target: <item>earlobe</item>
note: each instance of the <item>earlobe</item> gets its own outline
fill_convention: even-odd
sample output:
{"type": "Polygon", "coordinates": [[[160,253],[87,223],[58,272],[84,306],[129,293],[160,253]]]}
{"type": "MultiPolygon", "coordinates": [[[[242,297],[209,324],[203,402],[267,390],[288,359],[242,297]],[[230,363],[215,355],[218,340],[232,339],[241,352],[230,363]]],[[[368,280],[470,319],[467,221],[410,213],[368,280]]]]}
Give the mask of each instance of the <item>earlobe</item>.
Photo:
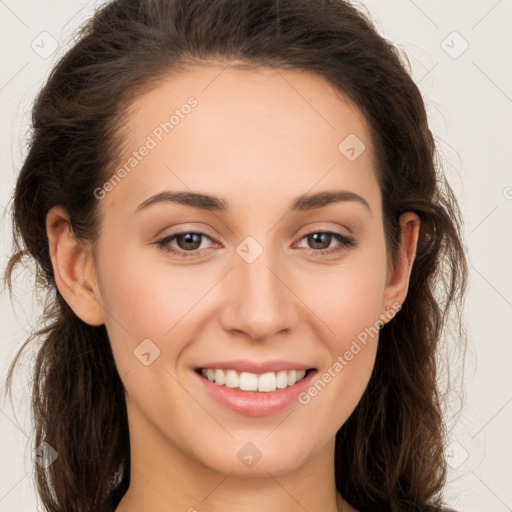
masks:
{"type": "Polygon", "coordinates": [[[95,326],[102,325],[104,321],[103,308],[97,282],[96,270],[91,251],[88,247],[76,238],[72,230],[67,211],[62,206],[55,206],[48,213],[46,219],[46,227],[49,244],[49,249],[56,285],[63,298],[78,317],[87,324],[95,326]]]}
{"type": "Polygon", "coordinates": [[[401,216],[400,221],[401,232],[400,237],[400,243],[394,263],[394,267],[388,273],[383,305],[384,310],[386,306],[391,307],[395,304],[403,304],[407,295],[410,278],[414,262],[419,235],[420,227],[420,220],[417,214],[411,212],[407,212],[401,216]]]}

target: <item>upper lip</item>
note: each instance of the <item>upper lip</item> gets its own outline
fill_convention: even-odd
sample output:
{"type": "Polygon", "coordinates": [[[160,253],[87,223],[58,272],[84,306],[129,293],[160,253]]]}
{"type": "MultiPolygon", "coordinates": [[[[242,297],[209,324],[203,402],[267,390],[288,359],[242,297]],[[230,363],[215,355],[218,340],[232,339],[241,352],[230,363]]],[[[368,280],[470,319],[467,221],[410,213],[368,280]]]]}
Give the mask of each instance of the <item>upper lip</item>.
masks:
{"type": "Polygon", "coordinates": [[[232,369],[241,372],[248,372],[257,374],[261,374],[269,372],[276,372],[284,370],[305,370],[312,369],[313,365],[304,364],[292,361],[280,360],[273,360],[257,362],[257,361],[242,359],[235,360],[211,362],[198,366],[197,369],[232,369]]]}

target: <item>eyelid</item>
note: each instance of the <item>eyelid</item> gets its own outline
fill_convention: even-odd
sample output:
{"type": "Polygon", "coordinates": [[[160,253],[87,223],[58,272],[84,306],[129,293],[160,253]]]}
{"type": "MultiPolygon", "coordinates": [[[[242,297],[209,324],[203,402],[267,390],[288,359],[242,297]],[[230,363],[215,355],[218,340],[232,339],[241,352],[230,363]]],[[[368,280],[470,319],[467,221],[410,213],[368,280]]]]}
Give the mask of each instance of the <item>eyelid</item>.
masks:
{"type": "Polygon", "coordinates": [[[209,240],[217,243],[213,237],[204,232],[198,230],[190,229],[183,229],[165,236],[161,238],[155,242],[156,245],[161,247],[164,251],[181,256],[185,257],[184,258],[193,256],[204,251],[206,249],[199,249],[192,251],[186,251],[174,248],[170,249],[170,242],[175,240],[178,236],[189,234],[196,234],[209,240]]]}
{"type": "Polygon", "coordinates": [[[305,238],[313,234],[328,234],[333,238],[338,241],[340,245],[334,247],[321,250],[310,249],[308,248],[303,248],[307,254],[315,256],[325,256],[336,255],[348,250],[349,249],[358,245],[358,241],[353,236],[344,234],[337,231],[326,229],[314,229],[302,235],[296,243],[300,243],[305,238]]]}
{"type": "MultiPolygon", "coordinates": [[[[338,254],[358,245],[358,241],[351,235],[347,235],[331,229],[313,227],[299,237],[295,244],[299,243],[305,238],[310,235],[324,233],[330,235],[341,244],[333,248],[321,249],[300,248],[307,254],[314,256],[328,256],[332,254],[338,254]]],[[[207,233],[197,230],[185,228],[176,232],[169,234],[154,243],[166,252],[177,255],[178,257],[189,258],[202,254],[207,249],[197,249],[193,251],[187,251],[180,249],[176,249],[170,246],[171,241],[182,235],[189,234],[195,234],[208,239],[212,242],[219,244],[214,238],[207,233]]]]}

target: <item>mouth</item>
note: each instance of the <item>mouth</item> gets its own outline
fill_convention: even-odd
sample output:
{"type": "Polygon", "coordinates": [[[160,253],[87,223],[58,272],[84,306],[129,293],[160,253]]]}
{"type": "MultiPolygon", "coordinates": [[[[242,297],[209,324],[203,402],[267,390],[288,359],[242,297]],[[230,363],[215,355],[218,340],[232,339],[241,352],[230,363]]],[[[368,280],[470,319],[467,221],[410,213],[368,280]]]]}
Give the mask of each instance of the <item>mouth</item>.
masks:
{"type": "Polygon", "coordinates": [[[219,368],[213,366],[208,368],[204,367],[195,368],[194,372],[197,376],[199,385],[208,399],[233,412],[247,416],[268,416],[279,413],[294,405],[303,407],[298,397],[311,385],[315,375],[319,371],[315,368],[300,367],[294,368],[281,369],[274,371],[263,371],[259,373],[229,367],[219,368]]]}
{"type": "Polygon", "coordinates": [[[270,393],[274,392],[279,389],[283,389],[294,386],[315,370],[314,368],[304,369],[280,370],[280,371],[260,373],[261,374],[245,371],[240,372],[234,369],[208,368],[196,368],[196,373],[216,385],[247,392],[270,393]]]}

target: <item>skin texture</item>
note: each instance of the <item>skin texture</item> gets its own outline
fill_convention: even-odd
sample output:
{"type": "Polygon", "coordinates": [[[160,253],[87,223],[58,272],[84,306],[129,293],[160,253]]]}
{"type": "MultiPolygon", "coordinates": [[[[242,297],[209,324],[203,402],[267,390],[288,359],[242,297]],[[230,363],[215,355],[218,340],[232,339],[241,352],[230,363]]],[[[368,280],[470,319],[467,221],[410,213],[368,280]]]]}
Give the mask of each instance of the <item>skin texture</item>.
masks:
{"type": "MultiPolygon", "coordinates": [[[[378,341],[376,336],[307,404],[296,403],[274,416],[249,417],[232,411],[208,397],[192,369],[205,362],[242,358],[256,360],[284,359],[308,364],[323,374],[364,330],[375,325],[390,306],[404,303],[418,236],[419,218],[411,212],[402,216],[401,251],[392,270],[387,264],[381,201],[367,124],[359,111],[323,78],[303,72],[272,69],[243,70],[214,62],[168,78],[135,99],[124,132],[126,161],[169,116],[192,96],[199,102],[99,203],[102,224],[94,258],[91,244],[80,245],[70,233],[64,208],[54,207],[46,221],[57,287],[76,314],[89,325],[106,325],[118,370],[126,389],[131,445],[132,483],[116,512],[199,510],[206,511],[325,511],[354,510],[336,494],[333,467],[335,434],[359,402],[372,372],[378,341]],[[200,192],[222,197],[229,205],[229,212],[210,212],[174,203],[158,203],[135,213],[136,207],[151,196],[164,190],[200,192]],[[372,211],[356,201],[343,201],[309,211],[290,212],[290,203],[301,194],[344,189],[364,197],[372,211]],[[169,253],[154,243],[182,229],[207,234],[196,242],[202,254],[188,258],[169,253]],[[333,237],[318,249],[306,235],[326,230],[353,237],[358,245],[345,248],[333,237]],[[337,147],[350,134],[355,134],[367,148],[352,162],[337,147]],[[133,353],[144,339],[151,339],[161,354],[147,367],[133,353]],[[235,250],[250,235],[264,251],[250,264],[235,250]],[[236,454],[249,441],[263,453],[261,459],[249,469],[236,454]],[[343,250],[323,256],[319,253],[338,247],[343,250]]],[[[170,246],[185,253],[187,242],[175,239],[170,246]]]]}

